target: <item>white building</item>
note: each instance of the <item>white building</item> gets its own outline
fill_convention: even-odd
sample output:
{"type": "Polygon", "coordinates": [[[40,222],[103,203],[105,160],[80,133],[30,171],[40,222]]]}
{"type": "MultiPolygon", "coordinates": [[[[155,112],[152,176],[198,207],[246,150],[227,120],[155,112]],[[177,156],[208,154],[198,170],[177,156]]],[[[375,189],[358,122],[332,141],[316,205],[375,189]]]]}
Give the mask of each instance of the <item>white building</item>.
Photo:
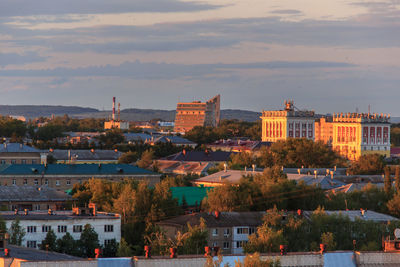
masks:
{"type": "Polygon", "coordinates": [[[74,208],[73,211],[58,211],[50,212],[36,211],[20,212],[17,214],[9,211],[5,212],[0,212],[0,216],[5,220],[7,229],[10,229],[11,225],[18,217],[20,221],[20,226],[24,229],[26,233],[22,242],[22,246],[34,248],[39,248],[39,246],[46,236],[48,231],[53,230],[57,238],[62,238],[68,231],[75,240],[79,240],[82,232],[86,224],[90,224],[98,235],[99,244],[103,246],[115,239],[119,244],[121,237],[121,218],[119,214],[91,211],[90,213],[88,208],[74,208]]]}

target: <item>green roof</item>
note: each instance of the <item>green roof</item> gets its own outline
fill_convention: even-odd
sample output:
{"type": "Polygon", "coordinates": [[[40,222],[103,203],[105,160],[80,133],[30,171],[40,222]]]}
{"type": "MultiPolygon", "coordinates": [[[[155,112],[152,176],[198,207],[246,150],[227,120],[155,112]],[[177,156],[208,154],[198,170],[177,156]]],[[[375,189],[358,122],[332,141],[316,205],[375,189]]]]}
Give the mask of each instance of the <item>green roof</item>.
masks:
{"type": "Polygon", "coordinates": [[[212,189],[214,188],[212,187],[171,187],[170,189],[172,193],[172,197],[178,199],[179,205],[182,205],[182,200],[184,196],[186,201],[186,202],[188,206],[192,206],[199,205],[200,205],[201,201],[207,196],[207,192],[212,189]]]}

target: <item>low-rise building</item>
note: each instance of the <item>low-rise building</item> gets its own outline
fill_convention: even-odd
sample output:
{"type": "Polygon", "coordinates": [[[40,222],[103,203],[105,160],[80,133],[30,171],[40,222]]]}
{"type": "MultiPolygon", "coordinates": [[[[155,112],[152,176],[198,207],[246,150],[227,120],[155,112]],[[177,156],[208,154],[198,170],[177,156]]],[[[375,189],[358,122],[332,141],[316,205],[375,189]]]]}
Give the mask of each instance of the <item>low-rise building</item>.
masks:
{"type": "Polygon", "coordinates": [[[202,175],[206,175],[208,169],[214,166],[214,164],[205,162],[206,163],[200,162],[187,162],[168,160],[156,160],[155,163],[155,167],[157,167],[158,171],[163,173],[170,174],[181,174],[186,175],[191,174],[202,175]]]}
{"type": "Polygon", "coordinates": [[[56,161],[56,163],[98,163],[96,164],[103,163],[118,163],[118,159],[123,153],[117,150],[104,150],[100,149],[80,150],[70,150],[54,149],[50,149],[47,156],[52,156],[56,161]]]}
{"type": "Polygon", "coordinates": [[[100,245],[104,246],[114,239],[118,242],[120,242],[121,236],[121,218],[119,214],[101,212],[97,212],[95,207],[91,208],[76,208],[71,211],[52,211],[50,210],[45,212],[41,211],[13,212],[0,212],[0,216],[6,223],[7,229],[10,229],[12,223],[18,218],[20,221],[20,226],[24,229],[26,233],[21,245],[32,248],[38,248],[41,243],[45,238],[48,231],[53,230],[57,238],[62,238],[68,231],[75,240],[78,240],[86,224],[91,225],[98,235],[100,245]]]}
{"type": "Polygon", "coordinates": [[[36,186],[41,186],[43,185],[61,190],[67,190],[72,188],[74,184],[83,182],[91,178],[105,179],[111,181],[121,181],[125,179],[143,180],[148,181],[149,185],[153,185],[160,181],[160,174],[151,171],[127,164],[20,164],[4,165],[0,170],[0,185],[14,185],[23,186],[27,185],[36,186]]]}
{"type": "Polygon", "coordinates": [[[211,187],[224,185],[225,184],[239,184],[240,181],[243,176],[252,176],[258,174],[262,174],[262,172],[258,171],[253,171],[253,170],[249,168],[248,170],[225,170],[203,177],[199,178],[193,181],[193,183],[197,186],[211,187]]]}
{"type": "Polygon", "coordinates": [[[272,142],[267,142],[248,140],[250,139],[237,138],[239,139],[224,139],[218,140],[210,144],[205,145],[213,151],[217,151],[238,152],[254,152],[259,150],[263,147],[268,148],[271,146],[272,142]]]}
{"type": "Polygon", "coordinates": [[[181,152],[179,152],[175,154],[170,155],[159,160],[169,160],[187,162],[203,162],[218,163],[225,162],[229,161],[232,152],[220,151],[214,151],[216,152],[205,150],[207,151],[188,151],[184,150],[181,152]]]}
{"type": "Polygon", "coordinates": [[[37,164],[45,162],[47,157],[46,153],[40,150],[30,146],[20,143],[5,143],[0,145],[0,164],[37,164]]]}
{"type": "Polygon", "coordinates": [[[14,185],[10,186],[0,186],[0,202],[1,210],[5,210],[14,211],[15,209],[20,210],[24,210],[26,209],[30,211],[35,210],[43,210],[47,211],[48,209],[57,210],[63,210],[72,204],[73,198],[65,192],[56,190],[56,189],[45,186],[40,187],[30,186],[19,186],[14,185]]]}
{"type": "Polygon", "coordinates": [[[162,143],[170,143],[176,146],[180,147],[187,146],[193,148],[195,148],[197,145],[198,144],[186,139],[179,136],[175,136],[169,135],[171,136],[163,136],[153,137],[149,139],[148,139],[144,142],[151,145],[154,145],[162,143]]]}

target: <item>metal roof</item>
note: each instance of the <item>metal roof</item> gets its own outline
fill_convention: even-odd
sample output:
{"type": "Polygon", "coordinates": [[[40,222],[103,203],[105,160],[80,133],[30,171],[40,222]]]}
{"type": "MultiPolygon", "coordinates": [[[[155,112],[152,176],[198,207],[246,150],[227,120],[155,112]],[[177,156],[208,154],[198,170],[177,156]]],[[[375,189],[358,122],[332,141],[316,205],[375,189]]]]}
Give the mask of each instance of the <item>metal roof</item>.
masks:
{"type": "Polygon", "coordinates": [[[49,153],[48,154],[53,156],[56,160],[68,160],[72,158],[72,159],[80,161],[87,160],[118,160],[118,159],[123,153],[118,151],[112,150],[66,150],[56,149],[52,151],[47,152],[49,153]]]}
{"type": "Polygon", "coordinates": [[[50,187],[42,186],[44,187],[24,186],[20,186],[13,185],[9,186],[0,186],[0,202],[17,201],[28,201],[32,202],[49,201],[66,201],[74,199],[69,195],[64,192],[60,191],[50,187]]]}
{"type": "MultiPolygon", "coordinates": [[[[10,249],[10,255],[12,258],[16,258],[31,261],[63,261],[84,260],[84,259],[77,257],[65,254],[48,251],[41,250],[32,248],[23,247],[11,245],[6,245],[8,246],[6,247],[10,249]]],[[[4,257],[4,250],[0,250],[0,257],[4,257]]]]}
{"type": "Polygon", "coordinates": [[[5,143],[1,145],[0,146],[0,153],[38,153],[42,152],[42,151],[33,147],[18,143],[5,143]]]}
{"type": "Polygon", "coordinates": [[[155,174],[154,172],[131,165],[127,164],[49,164],[45,165],[39,164],[11,164],[0,170],[0,175],[35,175],[39,176],[44,175],[109,175],[122,174],[135,175],[144,174],[148,175],[155,174]]]}
{"type": "Polygon", "coordinates": [[[232,153],[233,152],[217,151],[213,152],[213,151],[186,151],[184,152],[180,152],[166,157],[161,160],[169,160],[188,161],[192,161],[211,162],[221,162],[228,161],[232,153]]]}
{"type": "Polygon", "coordinates": [[[172,198],[177,198],[180,206],[182,203],[184,197],[188,206],[192,206],[199,205],[200,205],[201,201],[207,196],[207,192],[213,188],[211,187],[171,187],[170,189],[172,194],[172,198]]]}

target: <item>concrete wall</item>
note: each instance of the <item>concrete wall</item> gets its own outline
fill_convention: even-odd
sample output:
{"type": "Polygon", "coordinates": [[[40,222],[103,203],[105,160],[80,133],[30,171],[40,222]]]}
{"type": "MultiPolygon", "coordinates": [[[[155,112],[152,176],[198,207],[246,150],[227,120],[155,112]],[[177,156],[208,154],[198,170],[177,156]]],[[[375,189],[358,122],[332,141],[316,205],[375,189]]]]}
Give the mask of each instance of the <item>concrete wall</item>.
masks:
{"type": "Polygon", "coordinates": [[[374,252],[368,252],[364,253],[357,253],[356,256],[357,264],[363,265],[370,264],[396,264],[400,265],[400,254],[396,253],[392,253],[374,252]]]}
{"type": "Polygon", "coordinates": [[[133,266],[136,267],[189,267],[187,266],[194,267],[204,267],[206,262],[206,258],[181,258],[171,259],[168,258],[164,259],[142,259],[134,260],[133,262],[133,266]]]}
{"type": "Polygon", "coordinates": [[[19,267],[97,267],[97,261],[93,260],[93,261],[86,260],[82,260],[82,261],[35,261],[27,261],[25,262],[21,261],[18,266],[19,267]]]}

